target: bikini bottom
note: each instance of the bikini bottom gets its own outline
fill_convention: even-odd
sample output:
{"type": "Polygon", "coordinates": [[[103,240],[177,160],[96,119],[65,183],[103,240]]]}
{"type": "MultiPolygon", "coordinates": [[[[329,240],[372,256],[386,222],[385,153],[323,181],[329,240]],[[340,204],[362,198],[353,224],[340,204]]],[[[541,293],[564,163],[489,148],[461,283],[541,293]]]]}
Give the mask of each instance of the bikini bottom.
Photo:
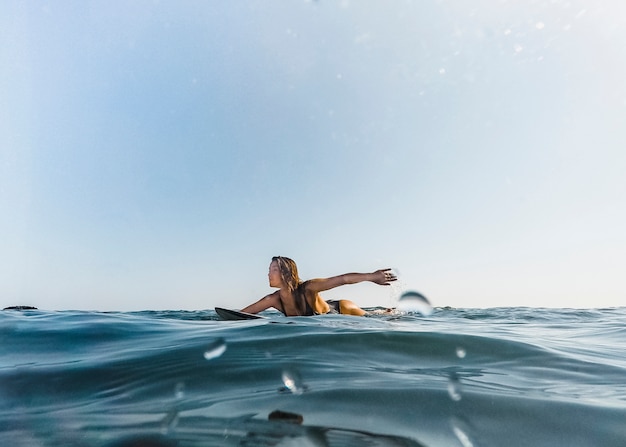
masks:
{"type": "Polygon", "coordinates": [[[341,314],[340,307],[340,301],[338,300],[327,300],[326,302],[329,306],[329,314],[341,314]]]}

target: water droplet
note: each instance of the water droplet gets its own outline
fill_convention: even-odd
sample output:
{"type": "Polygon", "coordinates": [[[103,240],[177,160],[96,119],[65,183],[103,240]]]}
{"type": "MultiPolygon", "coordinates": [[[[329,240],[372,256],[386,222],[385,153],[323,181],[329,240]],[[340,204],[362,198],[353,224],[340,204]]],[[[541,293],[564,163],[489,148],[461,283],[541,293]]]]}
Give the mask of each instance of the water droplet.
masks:
{"type": "Polygon", "coordinates": [[[518,44],[514,46],[514,49],[516,53],[519,53],[523,51],[523,46],[522,46],[518,44]]]}
{"type": "Polygon", "coordinates": [[[406,288],[404,284],[399,270],[393,267],[389,272],[396,276],[397,280],[390,282],[389,290],[390,290],[388,306],[387,307],[393,308],[398,301],[404,289],[406,288]]]}
{"type": "Polygon", "coordinates": [[[463,447],[474,447],[474,443],[470,437],[468,433],[472,432],[471,431],[468,424],[458,418],[454,417],[451,420],[451,426],[452,430],[459,441],[463,447]]]}
{"type": "Polygon", "coordinates": [[[398,310],[408,312],[417,312],[424,316],[429,316],[433,312],[433,308],[427,298],[421,294],[415,291],[406,291],[400,296],[398,304],[398,310]]]}
{"type": "Polygon", "coordinates": [[[184,397],[185,393],[185,383],[183,382],[178,382],[175,386],[174,390],[174,394],[176,399],[180,400],[184,397]]]}
{"type": "Polygon", "coordinates": [[[440,68],[439,70],[439,74],[444,75],[446,73],[446,69],[444,68],[440,68]]]}
{"type": "Polygon", "coordinates": [[[164,435],[176,428],[179,419],[178,410],[174,409],[169,411],[166,415],[161,422],[161,431],[164,435]]]}
{"type": "Polygon", "coordinates": [[[538,22],[539,23],[536,23],[535,27],[537,28],[535,29],[541,30],[545,28],[545,24],[542,22],[538,22]]]}
{"type": "Polygon", "coordinates": [[[448,383],[448,393],[451,399],[456,402],[460,401],[463,398],[461,393],[462,389],[461,383],[457,375],[454,373],[450,375],[448,383]]]}
{"type": "Polygon", "coordinates": [[[461,359],[465,358],[466,354],[466,350],[462,347],[457,347],[456,349],[456,353],[457,357],[461,359]]]}
{"type": "Polygon", "coordinates": [[[290,368],[283,371],[282,376],[282,380],[286,388],[292,393],[298,395],[302,394],[304,390],[302,379],[299,371],[293,368],[290,368]]]}
{"type": "Polygon", "coordinates": [[[226,350],[226,343],[224,339],[220,338],[213,343],[207,347],[203,355],[206,360],[211,360],[220,357],[226,350]]]}

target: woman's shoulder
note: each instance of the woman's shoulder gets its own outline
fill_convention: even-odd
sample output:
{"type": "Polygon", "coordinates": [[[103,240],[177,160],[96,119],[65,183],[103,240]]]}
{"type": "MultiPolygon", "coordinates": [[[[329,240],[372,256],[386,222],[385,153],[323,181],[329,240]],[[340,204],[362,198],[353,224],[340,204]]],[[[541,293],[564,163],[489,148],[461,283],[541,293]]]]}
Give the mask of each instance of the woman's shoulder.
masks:
{"type": "Polygon", "coordinates": [[[284,313],[284,308],[280,295],[279,290],[276,291],[271,293],[265,296],[264,298],[270,306],[275,308],[281,312],[284,313]]]}
{"type": "Polygon", "coordinates": [[[317,281],[319,281],[316,279],[311,279],[301,282],[298,286],[299,291],[310,292],[311,286],[317,281]]]}
{"type": "Polygon", "coordinates": [[[314,294],[334,287],[328,287],[329,280],[332,280],[332,278],[313,278],[300,283],[299,290],[308,294],[314,294]]]}
{"type": "Polygon", "coordinates": [[[273,291],[275,292],[270,293],[263,298],[263,299],[270,300],[280,300],[280,295],[279,290],[273,291]]]}

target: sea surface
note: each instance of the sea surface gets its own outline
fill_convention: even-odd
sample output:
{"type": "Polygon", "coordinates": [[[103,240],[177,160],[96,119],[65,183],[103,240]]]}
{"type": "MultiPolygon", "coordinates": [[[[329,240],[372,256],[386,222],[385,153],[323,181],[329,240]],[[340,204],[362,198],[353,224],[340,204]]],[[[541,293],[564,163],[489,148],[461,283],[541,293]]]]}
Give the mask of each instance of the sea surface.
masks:
{"type": "Polygon", "coordinates": [[[18,311],[0,311],[0,446],[462,446],[601,446],[626,446],[626,308],[584,310],[513,308],[477,309],[436,308],[430,316],[395,314],[370,317],[326,316],[288,318],[266,311],[267,320],[219,321],[214,311],[150,311],[125,313],[18,311]]]}

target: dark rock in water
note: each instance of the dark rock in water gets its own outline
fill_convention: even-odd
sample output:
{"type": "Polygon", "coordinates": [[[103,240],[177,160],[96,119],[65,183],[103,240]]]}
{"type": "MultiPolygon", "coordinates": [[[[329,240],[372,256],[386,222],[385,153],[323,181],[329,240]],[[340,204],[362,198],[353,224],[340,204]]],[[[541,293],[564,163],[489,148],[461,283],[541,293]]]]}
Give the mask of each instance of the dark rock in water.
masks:
{"type": "Polygon", "coordinates": [[[37,308],[32,306],[10,306],[3,309],[4,310],[16,310],[20,311],[25,310],[37,310],[37,308]]]}
{"type": "Polygon", "coordinates": [[[303,416],[299,414],[287,412],[279,410],[276,410],[269,414],[268,419],[271,421],[281,421],[293,423],[298,424],[303,424],[303,416]]]}

